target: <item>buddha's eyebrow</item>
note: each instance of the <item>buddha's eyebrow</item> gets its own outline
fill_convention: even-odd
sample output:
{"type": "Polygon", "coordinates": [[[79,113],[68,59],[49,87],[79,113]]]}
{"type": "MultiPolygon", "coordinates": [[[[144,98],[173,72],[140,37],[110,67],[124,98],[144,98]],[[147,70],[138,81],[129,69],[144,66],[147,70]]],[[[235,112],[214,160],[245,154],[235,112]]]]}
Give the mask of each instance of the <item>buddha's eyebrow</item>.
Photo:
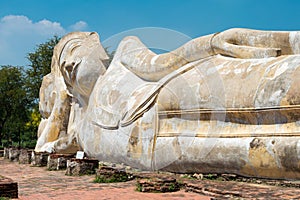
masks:
{"type": "Polygon", "coordinates": [[[83,39],[81,38],[73,38],[69,40],[63,45],[63,46],[60,52],[58,61],[60,64],[61,57],[63,53],[66,49],[66,48],[70,43],[70,45],[72,49],[71,50],[71,54],[73,50],[74,52],[74,48],[80,46],[80,43],[81,45],[83,39]],[[75,47],[72,47],[73,44],[75,44],[75,47]]]}
{"type": "Polygon", "coordinates": [[[73,52],[74,50],[75,52],[75,48],[76,50],[79,46],[80,48],[80,44],[75,45],[77,46],[72,47],[71,52],[72,54],[73,52]]]}

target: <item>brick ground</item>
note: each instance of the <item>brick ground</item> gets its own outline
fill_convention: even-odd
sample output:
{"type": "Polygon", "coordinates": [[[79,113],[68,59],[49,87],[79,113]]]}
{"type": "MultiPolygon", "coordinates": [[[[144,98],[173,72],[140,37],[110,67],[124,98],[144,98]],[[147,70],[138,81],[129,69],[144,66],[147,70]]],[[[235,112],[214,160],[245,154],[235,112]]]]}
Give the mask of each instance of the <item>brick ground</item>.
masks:
{"type": "Polygon", "coordinates": [[[78,176],[80,177],[65,176],[65,171],[50,171],[46,170],[46,167],[31,167],[27,164],[19,164],[15,162],[10,162],[6,159],[0,158],[0,174],[10,178],[17,182],[19,187],[19,200],[46,200],[53,199],[76,200],[115,199],[139,199],[148,200],[155,199],[153,200],[164,199],[200,199],[204,200],[211,199],[207,196],[205,196],[194,193],[186,192],[183,190],[172,193],[142,193],[135,191],[135,186],[136,182],[135,180],[123,183],[103,184],[93,183],[94,175],[88,176],[78,176]]]}
{"type": "Polygon", "coordinates": [[[262,184],[255,184],[231,181],[192,180],[188,179],[179,180],[187,185],[186,189],[181,189],[180,191],[172,193],[142,193],[135,191],[136,180],[123,183],[101,184],[93,183],[94,175],[88,176],[81,176],[77,177],[65,176],[65,171],[49,171],[44,167],[31,167],[27,164],[20,164],[0,158],[0,174],[10,178],[17,182],[19,186],[19,200],[46,200],[53,199],[76,200],[84,199],[84,200],[107,199],[141,199],[145,200],[156,199],[229,199],[300,199],[300,187],[281,187],[262,184]],[[193,192],[185,192],[189,190],[193,192]]]}

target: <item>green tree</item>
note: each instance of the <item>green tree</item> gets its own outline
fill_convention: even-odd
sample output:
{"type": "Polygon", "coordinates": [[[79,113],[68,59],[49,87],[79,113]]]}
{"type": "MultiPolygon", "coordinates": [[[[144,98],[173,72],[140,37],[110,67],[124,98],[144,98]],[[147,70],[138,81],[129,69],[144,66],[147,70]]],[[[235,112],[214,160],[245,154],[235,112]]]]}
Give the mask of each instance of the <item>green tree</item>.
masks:
{"type": "Polygon", "coordinates": [[[27,95],[30,103],[29,105],[30,109],[28,111],[28,115],[29,119],[26,123],[24,129],[23,139],[26,146],[33,147],[35,142],[39,123],[41,119],[41,115],[39,113],[38,103],[39,95],[39,91],[44,76],[51,72],[51,63],[54,49],[55,45],[59,42],[60,38],[56,36],[55,36],[44,43],[37,45],[37,46],[34,52],[28,53],[27,58],[30,63],[26,71],[26,83],[25,83],[27,91],[27,95]]]}
{"type": "Polygon", "coordinates": [[[42,81],[43,77],[51,71],[51,62],[54,48],[57,43],[58,43],[60,38],[56,36],[54,36],[54,37],[45,42],[46,43],[39,44],[34,52],[28,53],[27,58],[29,60],[30,64],[26,72],[27,78],[26,86],[28,91],[28,96],[30,99],[32,104],[32,108],[36,110],[38,110],[38,105],[39,91],[42,81]]]}
{"type": "Polygon", "coordinates": [[[2,144],[2,139],[5,138],[10,141],[16,140],[20,141],[20,135],[25,125],[26,121],[28,121],[28,116],[27,114],[29,101],[28,100],[25,88],[25,74],[21,67],[9,66],[0,66],[0,102],[1,100],[0,109],[0,141],[2,144]]]}
{"type": "Polygon", "coordinates": [[[105,51],[107,54],[109,58],[105,63],[104,61],[104,64],[106,68],[107,69],[112,61],[115,54],[115,50],[111,51],[110,53],[109,48],[110,47],[105,47],[105,49],[104,47],[105,51]]]}

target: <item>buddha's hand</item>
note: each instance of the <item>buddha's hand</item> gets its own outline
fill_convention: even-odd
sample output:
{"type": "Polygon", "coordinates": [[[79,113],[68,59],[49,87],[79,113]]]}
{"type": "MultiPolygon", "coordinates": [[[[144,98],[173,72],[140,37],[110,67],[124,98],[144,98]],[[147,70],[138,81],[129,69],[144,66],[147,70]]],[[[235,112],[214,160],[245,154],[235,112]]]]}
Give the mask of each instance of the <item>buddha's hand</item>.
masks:
{"type": "Polygon", "coordinates": [[[215,54],[221,54],[227,56],[238,58],[261,58],[276,57],[281,55],[281,48],[278,48],[278,46],[272,37],[273,32],[261,31],[245,29],[230,29],[223,32],[214,34],[211,39],[211,46],[215,54]]]}

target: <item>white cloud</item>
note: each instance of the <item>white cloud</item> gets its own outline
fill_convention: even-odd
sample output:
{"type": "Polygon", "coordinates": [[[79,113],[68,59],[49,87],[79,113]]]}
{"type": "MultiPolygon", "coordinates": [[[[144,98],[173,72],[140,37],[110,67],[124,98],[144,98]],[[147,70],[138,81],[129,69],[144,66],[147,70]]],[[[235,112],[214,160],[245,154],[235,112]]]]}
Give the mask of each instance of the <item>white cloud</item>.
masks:
{"type": "Polygon", "coordinates": [[[73,25],[70,26],[70,29],[73,31],[81,31],[87,29],[88,26],[86,22],[82,21],[79,21],[73,25]]]}
{"type": "Polygon", "coordinates": [[[25,16],[10,15],[2,17],[0,23],[0,65],[27,65],[26,55],[30,52],[34,51],[34,49],[37,45],[42,43],[53,37],[55,35],[61,36],[65,34],[69,31],[78,31],[83,30],[87,28],[87,23],[83,21],[79,21],[72,25],[67,29],[63,27],[59,22],[53,22],[46,19],[36,22],[34,22],[25,16]]]}

